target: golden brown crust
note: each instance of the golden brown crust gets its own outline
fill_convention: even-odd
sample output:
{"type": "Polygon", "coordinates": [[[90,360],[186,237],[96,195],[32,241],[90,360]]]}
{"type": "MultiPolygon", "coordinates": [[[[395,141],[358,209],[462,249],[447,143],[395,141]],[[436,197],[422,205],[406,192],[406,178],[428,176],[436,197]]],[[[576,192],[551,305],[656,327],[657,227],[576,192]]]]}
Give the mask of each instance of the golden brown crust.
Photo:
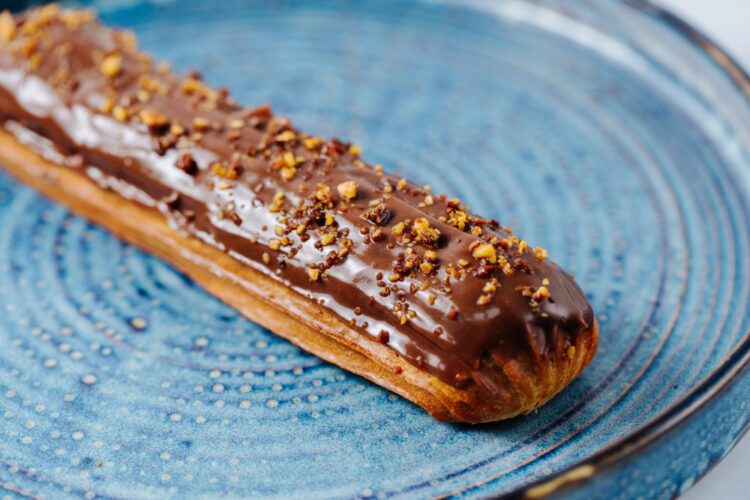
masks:
{"type": "Polygon", "coordinates": [[[195,239],[182,236],[168,226],[160,214],[100,188],[80,173],[47,161],[4,132],[0,132],[0,161],[8,171],[52,200],[63,203],[72,210],[124,239],[165,260],[203,286],[206,290],[238,310],[244,315],[313,354],[369,379],[401,395],[426,409],[435,419],[446,422],[485,422],[499,420],[530,412],[548,400],[577,377],[594,355],[598,340],[598,324],[577,338],[576,344],[564,350],[558,349],[545,360],[500,358],[484,360],[487,367],[483,372],[493,376],[487,383],[499,390],[500,397],[474,383],[461,390],[451,386],[406,361],[393,350],[360,333],[322,307],[207,244],[195,239]]]}

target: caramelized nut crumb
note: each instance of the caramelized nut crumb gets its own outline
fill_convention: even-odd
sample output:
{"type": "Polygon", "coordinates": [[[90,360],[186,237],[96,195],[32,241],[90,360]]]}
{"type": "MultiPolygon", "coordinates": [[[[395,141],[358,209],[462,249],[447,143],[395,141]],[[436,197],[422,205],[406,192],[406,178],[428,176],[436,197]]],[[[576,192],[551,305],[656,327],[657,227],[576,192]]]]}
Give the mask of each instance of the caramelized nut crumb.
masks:
{"type": "Polygon", "coordinates": [[[296,174],[298,170],[294,167],[282,167],[280,171],[282,178],[286,181],[292,180],[296,174]]]}
{"type": "Polygon", "coordinates": [[[210,127],[210,122],[206,119],[202,117],[196,117],[193,121],[193,128],[197,131],[204,131],[209,129],[210,127]]]}
{"type": "Polygon", "coordinates": [[[103,74],[111,78],[116,76],[120,73],[122,65],[122,56],[116,53],[106,56],[102,61],[100,65],[100,69],[103,74]]]}
{"type": "Polygon", "coordinates": [[[535,247],[532,251],[535,257],[540,261],[545,259],[548,257],[548,253],[546,249],[539,247],[535,247]]]}
{"type": "Polygon", "coordinates": [[[112,115],[117,121],[122,122],[127,121],[129,115],[127,110],[123,107],[117,104],[112,110],[112,115]]]}
{"type": "Polygon", "coordinates": [[[185,94],[192,94],[199,90],[202,86],[202,82],[194,78],[189,78],[183,82],[182,89],[185,94]]]}
{"type": "Polygon", "coordinates": [[[452,320],[457,318],[458,312],[455,306],[451,306],[447,314],[447,317],[452,320]]]}
{"type": "Polygon", "coordinates": [[[483,306],[488,304],[492,301],[488,295],[480,295],[480,296],[477,301],[477,305],[483,306]]]}
{"type": "Polygon", "coordinates": [[[169,123],[167,117],[163,113],[156,111],[145,109],[140,111],[138,116],[145,125],[152,131],[156,132],[163,131],[169,123]]]}
{"type": "Polygon", "coordinates": [[[278,134],[274,137],[274,141],[279,142],[291,142],[295,140],[296,138],[296,133],[291,130],[287,130],[278,134]]]}
{"type": "Polygon", "coordinates": [[[354,200],[357,196],[357,190],[358,186],[355,181],[346,181],[339,184],[338,183],[337,190],[341,197],[347,200],[354,200]]]}
{"type": "Polygon", "coordinates": [[[532,296],[533,300],[540,301],[544,299],[549,298],[550,295],[548,289],[544,286],[540,286],[532,296]]]}
{"type": "Polygon", "coordinates": [[[190,153],[185,153],[176,160],[175,166],[188,174],[192,175],[197,172],[198,168],[197,164],[190,153]]]}
{"type": "Polygon", "coordinates": [[[495,248],[491,245],[487,243],[481,243],[473,249],[472,254],[475,258],[481,259],[482,258],[487,259],[491,263],[495,263],[497,260],[495,248]]]}
{"type": "Polygon", "coordinates": [[[310,150],[314,150],[318,148],[322,145],[323,142],[321,138],[315,137],[311,137],[304,140],[303,143],[306,149],[310,150]]]}
{"type": "Polygon", "coordinates": [[[12,40],[15,34],[16,30],[16,26],[13,17],[9,11],[5,10],[0,13],[0,41],[8,42],[12,40]]]}
{"type": "Polygon", "coordinates": [[[173,136],[178,137],[184,134],[185,130],[182,126],[176,123],[172,123],[170,127],[170,132],[173,136]]]}

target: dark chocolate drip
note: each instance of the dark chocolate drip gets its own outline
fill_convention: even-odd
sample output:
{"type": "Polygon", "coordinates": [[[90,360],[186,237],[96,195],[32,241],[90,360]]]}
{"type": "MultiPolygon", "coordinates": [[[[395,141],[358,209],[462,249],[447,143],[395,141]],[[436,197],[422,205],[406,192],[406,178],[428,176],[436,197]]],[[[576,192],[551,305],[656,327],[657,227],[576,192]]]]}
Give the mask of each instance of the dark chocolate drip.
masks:
{"type": "Polygon", "coordinates": [[[332,311],[362,333],[388,345],[412,363],[457,388],[473,380],[486,387],[486,378],[479,372],[482,361],[493,355],[505,358],[528,353],[541,359],[593,325],[593,312],[576,283],[540,249],[532,249],[495,222],[472,215],[458,201],[439,196],[360,161],[358,148],[335,140],[325,141],[296,132],[286,119],[273,116],[267,108],[247,109],[237,106],[226,92],[206,88],[196,75],[183,79],[153,64],[149,57],[137,51],[130,35],[105,28],[87,18],[85,11],[37,12],[15,18],[12,28],[0,17],[0,121],[6,130],[41,154],[84,173],[104,187],[161,212],[180,229],[203,239],[332,311]]]}

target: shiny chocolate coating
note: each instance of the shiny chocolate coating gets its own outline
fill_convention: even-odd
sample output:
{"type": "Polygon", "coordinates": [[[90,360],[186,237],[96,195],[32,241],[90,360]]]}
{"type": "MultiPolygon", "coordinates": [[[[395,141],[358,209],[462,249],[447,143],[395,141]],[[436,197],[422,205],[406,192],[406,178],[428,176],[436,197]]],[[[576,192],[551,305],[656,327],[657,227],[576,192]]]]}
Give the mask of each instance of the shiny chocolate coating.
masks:
{"type": "Polygon", "coordinates": [[[52,161],[77,170],[103,187],[162,213],[175,228],[199,238],[330,310],[361,333],[391,347],[408,361],[455,388],[474,382],[496,393],[481,372],[485,360],[530,355],[538,359],[563,351],[594,324],[593,311],[576,283],[540,249],[533,249],[496,222],[473,215],[456,199],[440,196],[361,161],[359,147],[336,140],[325,141],[296,131],[287,119],[274,116],[268,107],[249,109],[237,105],[226,91],[210,89],[195,75],[179,77],[138,50],[132,35],[100,26],[87,11],[56,11],[40,9],[0,22],[0,123],[9,134],[52,161]]]}

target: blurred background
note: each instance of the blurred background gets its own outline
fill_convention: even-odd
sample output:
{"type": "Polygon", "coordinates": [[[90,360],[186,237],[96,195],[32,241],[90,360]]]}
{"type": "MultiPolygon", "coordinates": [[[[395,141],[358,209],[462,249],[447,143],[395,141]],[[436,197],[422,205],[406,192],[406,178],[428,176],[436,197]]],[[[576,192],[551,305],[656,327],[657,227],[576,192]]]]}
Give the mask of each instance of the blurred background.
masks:
{"type": "MultiPolygon", "coordinates": [[[[750,32],[746,23],[750,17],[750,0],[658,0],[658,3],[679,15],[709,36],[739,62],[741,63],[746,71],[750,73],[750,32]]],[[[750,480],[747,475],[747,469],[750,462],[750,434],[745,436],[730,454],[682,497],[686,500],[702,500],[710,498],[729,500],[743,500],[749,497],[750,480]]]]}

